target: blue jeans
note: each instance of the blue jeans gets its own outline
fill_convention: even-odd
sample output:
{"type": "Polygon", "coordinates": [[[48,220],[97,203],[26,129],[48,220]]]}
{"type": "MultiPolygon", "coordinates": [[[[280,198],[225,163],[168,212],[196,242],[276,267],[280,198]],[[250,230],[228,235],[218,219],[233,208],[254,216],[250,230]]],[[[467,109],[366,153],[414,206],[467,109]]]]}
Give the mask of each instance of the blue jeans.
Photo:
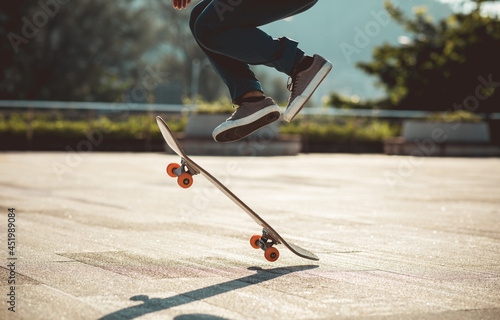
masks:
{"type": "Polygon", "coordinates": [[[246,93],[255,90],[263,92],[261,85],[248,65],[267,65],[290,76],[304,55],[303,51],[299,49],[297,42],[285,37],[274,39],[257,27],[298,14],[311,8],[318,0],[203,0],[192,9],[189,25],[195,39],[208,58],[214,68],[228,87],[233,101],[246,93]]]}

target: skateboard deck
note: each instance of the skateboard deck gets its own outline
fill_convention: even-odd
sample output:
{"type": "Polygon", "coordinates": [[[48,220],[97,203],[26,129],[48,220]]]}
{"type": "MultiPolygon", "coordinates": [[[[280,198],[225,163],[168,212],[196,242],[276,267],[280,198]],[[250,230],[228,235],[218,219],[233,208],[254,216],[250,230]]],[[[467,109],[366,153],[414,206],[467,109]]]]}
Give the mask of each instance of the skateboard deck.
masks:
{"type": "Polygon", "coordinates": [[[319,260],[319,258],[313,253],[294,244],[288,242],[264,220],[225,186],[209,173],[197,164],[186,155],[169,127],[161,117],[157,116],[156,119],[161,132],[167,144],[177,155],[181,157],[181,164],[172,163],[168,165],[167,172],[170,176],[176,178],[179,185],[184,188],[188,188],[193,184],[193,175],[201,174],[252,218],[258,225],[262,227],[262,235],[255,235],[250,239],[250,243],[253,248],[264,250],[265,258],[272,262],[276,261],[279,257],[279,252],[273,245],[282,244],[299,257],[312,260],[319,260]]]}

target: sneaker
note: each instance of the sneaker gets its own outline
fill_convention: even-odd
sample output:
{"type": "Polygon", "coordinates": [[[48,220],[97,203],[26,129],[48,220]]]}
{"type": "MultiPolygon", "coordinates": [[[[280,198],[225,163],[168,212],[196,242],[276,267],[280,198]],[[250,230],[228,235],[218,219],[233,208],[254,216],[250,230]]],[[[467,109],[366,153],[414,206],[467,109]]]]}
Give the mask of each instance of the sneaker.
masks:
{"type": "Polygon", "coordinates": [[[216,142],[233,142],[242,139],[246,137],[255,131],[278,120],[281,115],[280,109],[274,101],[268,97],[259,99],[258,101],[243,101],[230,118],[213,130],[213,137],[216,142]]]}
{"type": "Polygon", "coordinates": [[[289,99],[287,108],[283,115],[285,121],[290,122],[301,110],[310,98],[319,85],[330,71],[332,70],[332,65],[329,61],[318,55],[314,55],[311,59],[311,57],[307,58],[310,59],[309,66],[302,70],[300,65],[294,75],[290,77],[290,81],[287,87],[291,91],[291,95],[289,99]]]}

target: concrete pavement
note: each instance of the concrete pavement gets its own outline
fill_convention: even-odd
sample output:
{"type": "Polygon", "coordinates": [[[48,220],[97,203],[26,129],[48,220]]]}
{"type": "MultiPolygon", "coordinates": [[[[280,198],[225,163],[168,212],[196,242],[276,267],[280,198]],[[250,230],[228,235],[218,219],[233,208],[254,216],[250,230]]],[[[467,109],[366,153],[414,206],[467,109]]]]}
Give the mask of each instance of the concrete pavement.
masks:
{"type": "Polygon", "coordinates": [[[164,172],[165,165],[179,158],[161,154],[104,153],[0,153],[0,294],[0,319],[264,319],[500,319],[500,158],[417,158],[376,155],[302,155],[294,157],[253,158],[247,157],[193,157],[197,162],[219,179],[290,241],[312,251],[321,258],[318,262],[298,258],[282,246],[278,246],[282,257],[275,263],[266,262],[262,251],[251,249],[248,239],[260,229],[246,214],[201,176],[196,176],[192,189],[182,190],[164,172]]]}

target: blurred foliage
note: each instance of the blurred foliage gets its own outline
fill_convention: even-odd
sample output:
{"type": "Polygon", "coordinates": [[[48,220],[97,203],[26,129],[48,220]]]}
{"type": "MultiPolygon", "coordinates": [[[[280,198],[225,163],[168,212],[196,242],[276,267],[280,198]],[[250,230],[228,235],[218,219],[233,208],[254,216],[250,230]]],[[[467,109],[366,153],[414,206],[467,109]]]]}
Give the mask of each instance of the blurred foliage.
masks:
{"type": "Polygon", "coordinates": [[[370,108],[377,109],[388,109],[393,108],[388,98],[366,100],[362,101],[357,97],[348,97],[341,95],[337,93],[332,93],[329,98],[328,104],[337,108],[344,109],[372,109],[370,108]]]}
{"type": "Polygon", "coordinates": [[[291,122],[280,127],[280,132],[284,134],[298,134],[308,141],[316,143],[351,144],[360,143],[366,143],[381,142],[385,139],[395,137],[399,134],[400,126],[392,124],[387,121],[382,121],[377,119],[359,118],[346,117],[336,118],[316,116],[312,117],[300,117],[291,122]]]}
{"type": "MultiPolygon", "coordinates": [[[[36,0],[20,0],[3,3],[0,7],[0,37],[5,40],[0,43],[0,99],[120,102],[154,102],[154,90],[160,85],[180,84],[184,95],[190,97],[196,64],[199,72],[197,79],[197,94],[207,101],[215,101],[222,95],[227,95],[227,89],[193,38],[189,26],[190,10],[174,10],[170,0],[141,1],[133,0],[42,1],[36,0]]],[[[270,93],[282,100],[285,85],[276,78],[267,77],[262,74],[270,93]]]]}
{"type": "MultiPolygon", "coordinates": [[[[26,137],[31,117],[31,127],[34,137],[49,139],[53,138],[62,139],[86,139],[86,134],[94,132],[101,133],[105,140],[144,140],[148,135],[151,140],[162,140],[161,134],[155,121],[151,116],[143,115],[132,115],[123,120],[112,119],[105,116],[101,116],[94,120],[84,119],[73,120],[64,118],[61,114],[50,114],[36,113],[33,117],[28,113],[12,113],[8,115],[0,114],[0,141],[14,137],[26,137]]],[[[346,117],[336,118],[316,116],[312,117],[299,117],[291,123],[285,124],[280,127],[280,132],[284,134],[297,134],[314,143],[340,143],[347,144],[381,142],[386,138],[395,137],[399,133],[400,127],[389,122],[375,119],[346,117]]],[[[170,128],[175,132],[182,132],[187,122],[187,117],[165,117],[170,128]]]]}
{"type": "MultiPolygon", "coordinates": [[[[227,96],[223,96],[217,100],[213,102],[209,102],[199,98],[195,102],[196,108],[195,113],[200,114],[214,114],[227,113],[232,114],[235,110],[232,102],[227,96]]],[[[189,104],[193,103],[189,100],[186,100],[185,103],[189,104]]]]}
{"type": "MultiPolygon", "coordinates": [[[[47,138],[56,137],[68,139],[76,138],[85,139],[87,133],[94,132],[102,133],[105,139],[110,140],[143,140],[149,134],[151,139],[161,140],[162,138],[158,126],[152,117],[145,115],[135,115],[127,117],[125,120],[115,121],[105,116],[101,116],[94,121],[84,120],[76,120],[64,119],[61,114],[51,115],[37,113],[31,120],[31,128],[34,136],[47,138]]],[[[30,115],[27,113],[13,113],[9,115],[0,114],[0,141],[7,137],[12,137],[16,136],[21,137],[26,136],[30,123],[30,115]]],[[[183,131],[187,121],[185,117],[168,117],[166,119],[169,126],[174,132],[181,132],[183,131]]]]}
{"type": "Polygon", "coordinates": [[[414,18],[408,18],[392,2],[386,1],[386,8],[393,19],[403,26],[412,34],[411,41],[402,45],[385,44],[374,49],[373,61],[367,63],[359,63],[358,67],[379,79],[379,83],[387,92],[386,106],[401,109],[453,111],[463,109],[480,112],[498,112],[500,105],[500,63],[498,63],[500,55],[500,19],[496,16],[482,16],[480,3],[488,1],[477,0],[478,8],[469,13],[456,13],[444,20],[435,23],[426,15],[425,10],[417,10],[414,18]]]}
{"type": "Polygon", "coordinates": [[[475,123],[480,122],[483,120],[480,116],[464,110],[458,110],[460,111],[450,112],[435,113],[426,118],[427,120],[433,122],[471,122],[475,123]]]}
{"type": "Polygon", "coordinates": [[[0,10],[0,36],[7,41],[2,41],[0,48],[1,59],[0,98],[6,99],[81,101],[119,101],[124,91],[141,80],[140,74],[144,67],[143,55],[157,40],[157,31],[145,8],[133,5],[135,0],[107,1],[103,0],[59,2],[53,1],[22,0],[3,5],[0,10]]]}

